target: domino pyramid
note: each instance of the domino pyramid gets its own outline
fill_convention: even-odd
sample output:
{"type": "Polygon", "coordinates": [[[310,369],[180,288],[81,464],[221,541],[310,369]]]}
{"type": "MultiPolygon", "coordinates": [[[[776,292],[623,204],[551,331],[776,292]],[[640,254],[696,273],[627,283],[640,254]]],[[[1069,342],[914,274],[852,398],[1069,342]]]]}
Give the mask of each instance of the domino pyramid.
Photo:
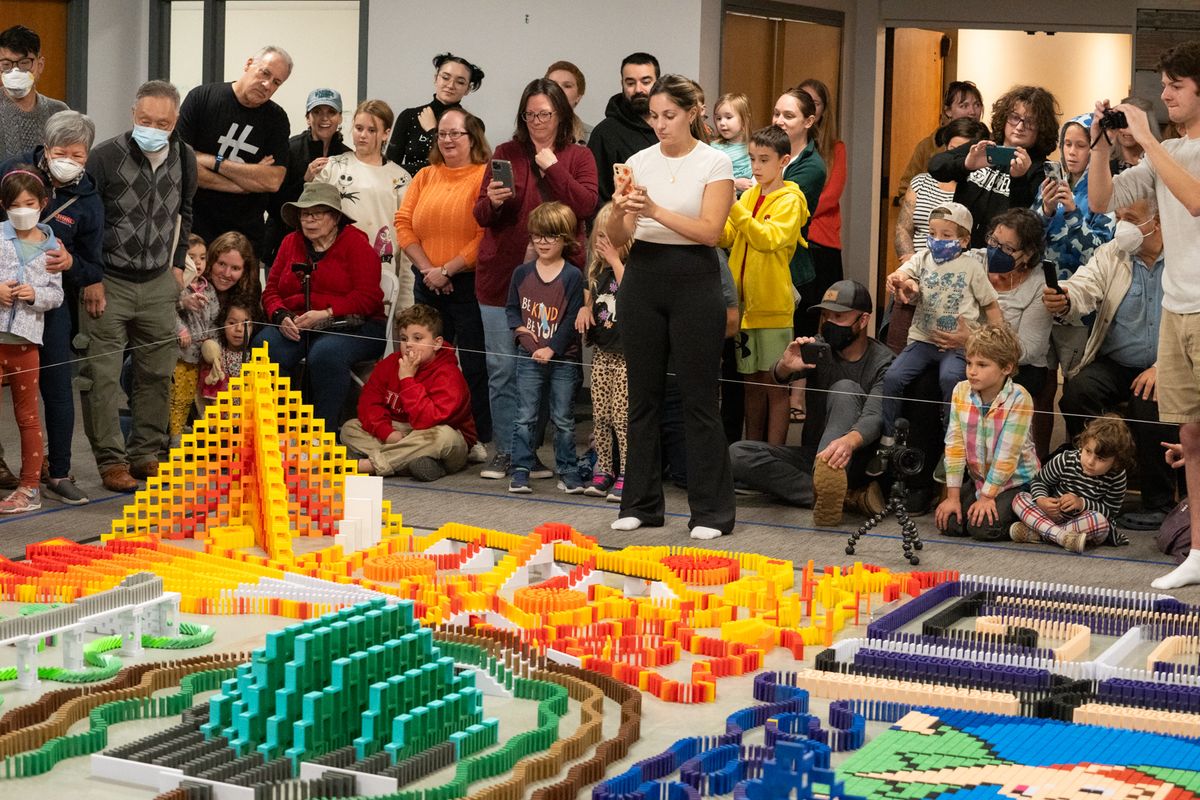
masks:
{"type": "Polygon", "coordinates": [[[343,448],[310,409],[270,360],[263,344],[221,394],[160,468],[114,522],[104,540],[150,537],[165,539],[200,539],[238,549],[258,545],[272,561],[292,562],[292,539],[296,536],[323,536],[335,534],[335,522],[342,517],[344,478],[355,471],[343,448]]]}

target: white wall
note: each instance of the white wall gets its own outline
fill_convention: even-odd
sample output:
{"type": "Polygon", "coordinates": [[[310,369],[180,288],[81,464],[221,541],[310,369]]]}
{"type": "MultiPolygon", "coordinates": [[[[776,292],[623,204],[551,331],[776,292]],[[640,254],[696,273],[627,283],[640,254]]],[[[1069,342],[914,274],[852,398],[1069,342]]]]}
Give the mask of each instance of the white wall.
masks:
{"type": "Polygon", "coordinates": [[[132,127],[131,110],[136,89],[147,79],[149,59],[146,44],[149,33],[149,5],[143,0],[105,0],[102,6],[98,3],[91,4],[88,25],[87,107],[83,110],[96,122],[98,143],[132,127]]]}
{"type": "Polygon", "coordinates": [[[511,138],[521,91],[529,81],[542,76],[547,65],[563,58],[578,65],[587,78],[587,93],[576,111],[592,125],[602,120],[607,99],[620,89],[619,64],[631,52],[646,51],[656,55],[664,72],[677,72],[699,80],[701,57],[701,0],[615,0],[587,4],[557,0],[529,0],[520,4],[482,0],[458,0],[442,11],[431,7],[415,14],[411,4],[376,0],[370,7],[368,95],[384,99],[398,110],[427,102],[433,93],[433,56],[448,50],[477,64],[486,74],[481,90],[465,99],[463,105],[485,122],[492,146],[511,138]]]}

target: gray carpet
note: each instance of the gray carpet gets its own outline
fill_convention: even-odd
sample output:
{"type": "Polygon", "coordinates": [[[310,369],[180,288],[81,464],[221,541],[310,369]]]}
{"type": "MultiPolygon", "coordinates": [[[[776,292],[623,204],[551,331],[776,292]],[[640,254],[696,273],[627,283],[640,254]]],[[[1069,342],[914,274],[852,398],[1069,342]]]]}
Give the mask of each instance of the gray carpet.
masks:
{"type": "MultiPolygon", "coordinates": [[[[506,482],[479,479],[477,466],[429,485],[402,478],[386,479],[384,495],[402,512],[407,525],[433,529],[450,520],[510,532],[528,532],[547,520],[567,523],[612,549],[640,543],[686,546],[697,544],[688,538],[686,493],[674,487],[667,487],[667,523],[663,528],[624,532],[611,531],[608,526],[617,514],[617,506],[597,498],[564,495],[551,480],[533,481],[534,495],[509,495],[506,482]]],[[[980,543],[942,537],[934,530],[932,514],[917,519],[926,546],[920,553],[922,570],[951,570],[1039,581],[1052,581],[1146,591],[1152,579],[1173,567],[1173,562],[1154,549],[1153,534],[1130,532],[1131,546],[1120,548],[1100,547],[1081,557],[1052,546],[980,543]]],[[[819,566],[864,561],[897,570],[910,569],[902,557],[898,524],[888,521],[862,539],[855,557],[844,554],[847,536],[862,520],[848,515],[842,530],[814,529],[810,512],[776,504],[764,497],[738,497],[738,525],[734,534],[707,545],[714,548],[758,553],[794,561],[799,567],[810,558],[819,566]]],[[[104,491],[80,423],[74,440],[73,469],[80,486],[93,498],[91,504],[80,507],[65,506],[45,492],[42,511],[0,519],[0,556],[20,558],[28,544],[59,536],[77,541],[93,541],[106,531],[132,497],[104,491]]],[[[0,440],[14,469],[19,462],[17,433],[11,412],[0,408],[0,440]]],[[[1178,591],[1181,600],[1200,605],[1200,586],[1178,591]]],[[[553,450],[544,447],[540,453],[545,463],[553,463],[553,450]]],[[[591,424],[579,425],[581,443],[591,424]]]]}

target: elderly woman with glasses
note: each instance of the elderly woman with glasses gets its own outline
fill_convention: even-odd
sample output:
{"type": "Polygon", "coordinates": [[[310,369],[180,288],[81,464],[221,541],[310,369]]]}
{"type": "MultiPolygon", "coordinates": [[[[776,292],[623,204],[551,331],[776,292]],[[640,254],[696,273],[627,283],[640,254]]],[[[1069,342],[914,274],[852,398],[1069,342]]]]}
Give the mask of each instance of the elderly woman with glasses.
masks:
{"type": "MultiPolygon", "coordinates": [[[[475,291],[475,272],[483,231],[473,215],[475,201],[492,153],[480,120],[461,108],[446,109],[438,123],[436,145],[429,154],[429,165],[417,173],[395,218],[397,242],[412,263],[415,302],[437,308],[443,321],[443,336],[455,345],[463,373],[469,386],[479,443],[491,442],[492,432],[483,324],[475,291]]],[[[471,456],[478,461],[485,460],[483,445],[476,443],[471,456]]]]}
{"type": "Polygon", "coordinates": [[[282,207],[284,222],[297,229],[283,239],[261,298],[268,324],[256,338],[255,345],[267,342],[271,359],[280,365],[282,373],[295,376],[304,358],[311,378],[302,389],[317,418],[325,420],[327,431],[338,431],[341,413],[351,386],[353,364],[382,356],[386,331],[380,261],[364,233],[352,224],[356,221],[343,211],[340,191],[329,183],[307,183],[299,199],[282,207]]]}
{"type": "MultiPolygon", "coordinates": [[[[506,161],[511,167],[512,185],[507,185],[494,173],[483,176],[473,215],[484,230],[476,273],[476,292],[484,326],[495,453],[480,477],[503,480],[508,471],[517,398],[516,377],[516,345],[505,314],[510,279],[516,267],[534,258],[527,228],[528,214],[542,202],[560,201],[570,207],[579,221],[576,233],[580,252],[585,252],[584,222],[595,212],[598,195],[596,162],[590,150],[574,142],[574,113],[562,89],[553,81],[541,77],[528,83],[521,97],[513,139],[496,148],[493,164],[506,161]]],[[[552,477],[552,473],[536,464],[531,477],[552,477]]]]}
{"type": "Polygon", "coordinates": [[[929,162],[929,173],[940,182],[956,181],[954,200],[966,206],[973,215],[971,247],[983,247],[994,216],[1009,208],[1030,207],[1045,176],[1043,165],[1046,159],[1058,146],[1058,105],[1053,95],[1042,87],[1018,86],[1011,89],[993,104],[991,126],[993,141],[981,141],[935,155],[929,162]]]}
{"type": "MultiPolygon", "coordinates": [[[[79,298],[82,293],[86,312],[98,317],[104,310],[101,260],[105,209],[92,180],[84,170],[96,131],[91,118],[70,109],[52,115],[45,124],[42,144],[0,166],[0,175],[9,172],[17,163],[34,164],[50,192],[50,204],[41,216],[60,242],[60,248],[48,254],[47,271],[63,273],[64,304],[45,312],[39,381],[46,417],[48,458],[42,479],[53,496],[70,505],[83,505],[89,500],[70,474],[72,437],[76,418],[72,393],[71,340],[78,327],[79,298]]],[[[16,488],[17,481],[4,463],[0,449],[0,489],[16,488]]]]}

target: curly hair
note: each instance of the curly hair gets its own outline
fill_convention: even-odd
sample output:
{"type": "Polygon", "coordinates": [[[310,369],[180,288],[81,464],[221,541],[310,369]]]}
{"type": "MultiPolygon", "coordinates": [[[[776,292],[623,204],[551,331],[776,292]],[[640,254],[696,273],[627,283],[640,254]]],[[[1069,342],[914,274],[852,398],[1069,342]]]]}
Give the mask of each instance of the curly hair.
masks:
{"type": "Polygon", "coordinates": [[[998,226],[1002,225],[1014,231],[1020,242],[1020,250],[1030,254],[1027,265],[1028,269],[1040,263],[1045,252],[1045,227],[1031,210],[1021,207],[1007,209],[993,217],[988,223],[989,234],[998,226]]]}
{"type": "Polygon", "coordinates": [[[1090,441],[1097,457],[1104,459],[1114,457],[1114,468],[1119,469],[1128,469],[1136,463],[1136,447],[1128,426],[1122,418],[1115,414],[1109,413],[1090,420],[1084,429],[1075,439],[1075,444],[1080,450],[1090,441]]]}
{"type": "Polygon", "coordinates": [[[1004,144],[1006,122],[1009,115],[1015,112],[1017,103],[1024,104],[1027,116],[1032,116],[1037,126],[1036,139],[1028,153],[1036,160],[1043,160],[1058,147],[1058,118],[1060,114],[1059,105],[1053,94],[1044,88],[1032,86],[1018,86],[1011,89],[993,103],[992,110],[991,127],[993,140],[998,144],[1004,144]]]}
{"type": "Polygon", "coordinates": [[[971,333],[966,344],[965,353],[968,358],[975,355],[992,360],[1002,368],[1007,368],[1015,372],[1022,354],[1021,343],[1015,332],[1006,324],[988,324],[971,333]]]}

